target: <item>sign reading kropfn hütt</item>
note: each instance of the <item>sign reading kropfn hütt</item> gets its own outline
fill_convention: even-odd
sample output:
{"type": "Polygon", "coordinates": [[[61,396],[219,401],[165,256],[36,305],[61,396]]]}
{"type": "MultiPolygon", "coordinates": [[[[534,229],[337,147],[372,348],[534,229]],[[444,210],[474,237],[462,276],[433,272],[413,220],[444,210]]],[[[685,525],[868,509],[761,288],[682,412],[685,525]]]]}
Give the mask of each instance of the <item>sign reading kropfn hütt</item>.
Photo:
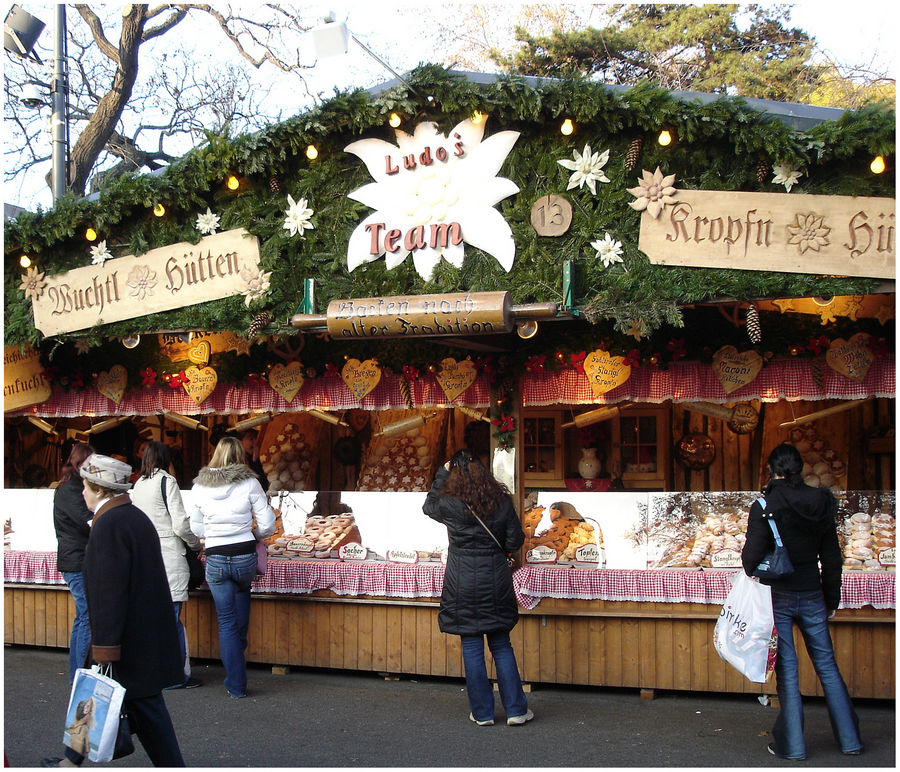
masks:
{"type": "Polygon", "coordinates": [[[512,328],[511,306],[506,292],[484,292],[333,300],[327,307],[327,329],[331,336],[345,338],[382,338],[395,337],[476,335],[509,332],[512,328]]]}
{"type": "Polygon", "coordinates": [[[241,228],[206,237],[196,244],[184,242],[152,250],[140,256],[127,256],[109,259],[101,265],[92,265],[47,278],[45,291],[33,303],[35,327],[45,335],[74,331],[240,294],[248,290],[248,278],[257,275],[259,260],[259,241],[241,228]]]}
{"type": "Polygon", "coordinates": [[[655,220],[646,210],[642,215],[639,248],[656,264],[885,278],[895,278],[896,235],[895,228],[895,199],[795,194],[772,194],[725,191],[678,190],[675,204],[667,205],[655,220]]]}
{"type": "Polygon", "coordinates": [[[18,345],[4,346],[4,411],[10,411],[47,401],[51,395],[51,386],[44,376],[44,371],[39,359],[39,353],[29,345],[22,351],[18,345]]]}

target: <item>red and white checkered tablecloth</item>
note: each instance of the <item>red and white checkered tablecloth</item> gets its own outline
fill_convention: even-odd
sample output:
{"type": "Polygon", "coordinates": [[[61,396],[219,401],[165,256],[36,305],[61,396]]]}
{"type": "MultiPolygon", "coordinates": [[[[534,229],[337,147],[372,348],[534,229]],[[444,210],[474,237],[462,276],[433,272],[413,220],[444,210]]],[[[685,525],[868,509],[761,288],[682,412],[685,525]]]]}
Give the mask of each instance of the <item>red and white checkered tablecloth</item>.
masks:
{"type": "Polygon", "coordinates": [[[52,585],[64,585],[65,581],[56,567],[57,552],[43,552],[17,551],[4,549],[4,582],[13,583],[30,583],[52,585]]]}
{"type": "MultiPolygon", "coordinates": [[[[536,567],[526,566],[515,572],[513,579],[517,599],[523,608],[534,609],[543,597],[594,600],[637,602],[680,602],[714,604],[723,603],[730,589],[729,576],[734,572],[728,571],[666,570],[662,569],[642,570],[620,570],[536,567]]],[[[841,608],[858,608],[869,606],[879,609],[895,609],[895,574],[886,572],[856,572],[846,571],[843,575],[841,608]]]]}

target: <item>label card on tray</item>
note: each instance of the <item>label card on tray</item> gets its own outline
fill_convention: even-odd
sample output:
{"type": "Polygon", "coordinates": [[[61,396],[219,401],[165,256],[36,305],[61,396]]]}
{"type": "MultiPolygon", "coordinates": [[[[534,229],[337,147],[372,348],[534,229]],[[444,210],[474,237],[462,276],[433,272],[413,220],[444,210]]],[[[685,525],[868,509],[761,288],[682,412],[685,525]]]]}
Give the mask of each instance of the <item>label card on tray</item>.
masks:
{"type": "Polygon", "coordinates": [[[414,564],[418,562],[418,552],[414,550],[395,549],[397,550],[388,550],[387,555],[387,559],[391,562],[410,564],[414,564]]]}
{"type": "Polygon", "coordinates": [[[551,548],[546,546],[540,545],[527,552],[525,558],[527,563],[554,563],[557,559],[557,552],[551,548]]]}
{"type": "Polygon", "coordinates": [[[713,553],[710,557],[710,564],[712,568],[742,568],[741,554],[739,551],[731,549],[724,549],[713,553]]]}
{"type": "Polygon", "coordinates": [[[339,557],[343,560],[350,560],[363,561],[367,559],[368,555],[368,549],[358,543],[350,542],[339,547],[339,557]]]}
{"type": "Polygon", "coordinates": [[[285,548],[287,551],[294,551],[303,554],[311,554],[314,550],[314,542],[310,539],[302,536],[289,540],[285,548]]]}
{"type": "Polygon", "coordinates": [[[895,549],[896,548],[892,547],[881,551],[878,554],[878,561],[883,566],[896,566],[895,549]]]}
{"type": "Polygon", "coordinates": [[[601,554],[596,544],[585,544],[575,550],[575,560],[579,562],[592,563],[599,564],[601,561],[601,554]]]}

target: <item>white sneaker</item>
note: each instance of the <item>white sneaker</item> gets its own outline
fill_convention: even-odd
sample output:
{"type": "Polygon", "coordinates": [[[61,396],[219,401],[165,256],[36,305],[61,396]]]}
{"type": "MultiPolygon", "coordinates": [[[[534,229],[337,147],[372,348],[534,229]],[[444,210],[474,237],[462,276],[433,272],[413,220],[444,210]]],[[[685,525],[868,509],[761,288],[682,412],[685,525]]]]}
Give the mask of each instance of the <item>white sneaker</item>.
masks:
{"type": "Polygon", "coordinates": [[[491,726],[495,724],[493,719],[482,721],[477,720],[471,712],[469,715],[469,720],[475,723],[480,726],[491,726]]]}
{"type": "Polygon", "coordinates": [[[508,717],[507,720],[507,725],[513,726],[516,725],[522,725],[534,718],[534,713],[529,709],[524,715],[508,717]]]}

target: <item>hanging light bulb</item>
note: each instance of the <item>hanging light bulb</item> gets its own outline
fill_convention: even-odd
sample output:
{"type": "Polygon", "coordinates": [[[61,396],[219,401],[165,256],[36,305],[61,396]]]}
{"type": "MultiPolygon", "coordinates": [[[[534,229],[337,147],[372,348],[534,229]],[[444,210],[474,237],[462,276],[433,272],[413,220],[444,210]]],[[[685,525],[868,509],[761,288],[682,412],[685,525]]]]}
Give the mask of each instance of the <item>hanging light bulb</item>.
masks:
{"type": "Polygon", "coordinates": [[[140,344],[141,337],[138,333],[133,335],[125,336],[121,340],[123,346],[127,349],[134,349],[140,344]]]}
{"type": "Polygon", "coordinates": [[[875,157],[872,161],[870,165],[870,170],[875,174],[880,174],[884,172],[886,167],[885,162],[883,157],[879,155],[875,157]]]}
{"type": "Polygon", "coordinates": [[[97,239],[97,233],[92,227],[88,227],[85,232],[85,236],[86,240],[92,242],[97,239]]]}
{"type": "Polygon", "coordinates": [[[32,264],[32,260],[27,254],[23,254],[19,259],[19,263],[22,268],[29,268],[32,264]]]}
{"type": "Polygon", "coordinates": [[[315,145],[309,144],[306,149],[306,157],[310,160],[315,160],[318,156],[318,151],[315,145]]]}
{"type": "Polygon", "coordinates": [[[571,135],[574,131],[574,126],[573,122],[570,118],[566,118],[563,122],[560,129],[561,134],[567,136],[571,135]]]}
{"type": "Polygon", "coordinates": [[[238,189],[240,185],[239,179],[235,175],[231,175],[227,178],[226,185],[228,189],[233,191],[238,189]]]}
{"type": "Polygon", "coordinates": [[[472,123],[479,125],[485,121],[487,116],[476,109],[472,114],[471,119],[472,123]]]}
{"type": "Polygon", "coordinates": [[[393,128],[397,128],[401,125],[402,121],[401,117],[398,113],[394,112],[389,115],[389,125],[393,128]]]}
{"type": "Polygon", "coordinates": [[[664,147],[669,146],[672,142],[673,138],[671,133],[669,130],[665,129],[659,133],[658,138],[658,144],[664,147]]]}
{"type": "Polygon", "coordinates": [[[153,214],[157,217],[163,217],[166,211],[164,205],[161,203],[156,203],[153,209],[153,214]]]}

